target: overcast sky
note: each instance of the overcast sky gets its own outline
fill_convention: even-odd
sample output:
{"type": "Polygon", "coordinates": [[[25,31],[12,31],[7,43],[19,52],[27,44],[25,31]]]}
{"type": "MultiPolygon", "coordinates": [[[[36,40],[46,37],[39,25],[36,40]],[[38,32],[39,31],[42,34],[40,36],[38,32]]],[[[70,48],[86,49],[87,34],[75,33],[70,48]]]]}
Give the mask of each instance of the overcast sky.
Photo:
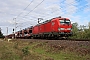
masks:
{"type": "Polygon", "coordinates": [[[31,26],[32,25],[36,25],[37,23],[38,18],[43,18],[43,21],[56,17],[60,16],[68,18],[72,21],[72,23],[76,22],[80,25],[87,25],[88,23],[89,21],[90,23],[90,0],[0,0],[0,26],[4,35],[6,35],[7,33],[7,26],[8,28],[8,34],[10,34],[13,32],[13,28],[15,28],[15,19],[17,24],[16,26],[17,26],[16,30],[18,31],[18,30],[26,28],[31,26]]]}

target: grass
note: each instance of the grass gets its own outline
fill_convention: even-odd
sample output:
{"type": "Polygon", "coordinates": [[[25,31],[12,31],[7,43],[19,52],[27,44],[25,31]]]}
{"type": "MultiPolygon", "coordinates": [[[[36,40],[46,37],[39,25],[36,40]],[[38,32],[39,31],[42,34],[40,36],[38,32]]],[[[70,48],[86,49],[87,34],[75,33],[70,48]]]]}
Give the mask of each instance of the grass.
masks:
{"type": "Polygon", "coordinates": [[[79,54],[76,52],[74,52],[66,51],[62,49],[60,50],[56,48],[49,46],[48,43],[44,42],[33,41],[29,42],[31,41],[23,41],[17,40],[19,41],[13,41],[9,42],[5,41],[0,41],[0,60],[89,60],[90,58],[90,54],[87,54],[83,56],[79,54]]]}
{"type": "Polygon", "coordinates": [[[37,52],[37,54],[39,54],[44,57],[49,59],[50,58],[56,60],[87,60],[88,59],[90,55],[84,56],[80,56],[75,53],[67,52],[62,51],[58,53],[47,52],[43,49],[41,48],[37,48],[33,51],[37,52]]]}
{"type": "Polygon", "coordinates": [[[15,59],[19,60],[20,58],[21,57],[17,54],[16,53],[16,52],[12,47],[11,43],[4,42],[0,42],[0,60],[13,60],[15,59]],[[10,45],[11,45],[11,46],[10,47],[10,45]]]}

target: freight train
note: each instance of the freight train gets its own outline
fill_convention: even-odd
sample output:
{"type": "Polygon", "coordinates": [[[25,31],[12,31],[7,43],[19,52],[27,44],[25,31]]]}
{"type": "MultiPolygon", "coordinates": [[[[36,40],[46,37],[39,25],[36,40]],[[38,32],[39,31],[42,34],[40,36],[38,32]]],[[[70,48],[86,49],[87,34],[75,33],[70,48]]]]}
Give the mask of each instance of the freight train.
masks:
{"type": "Polygon", "coordinates": [[[39,38],[50,39],[57,38],[55,39],[60,38],[66,38],[72,35],[72,26],[71,21],[67,18],[62,18],[61,16],[59,17],[53,18],[49,20],[44,21],[46,22],[38,23],[37,25],[29,27],[30,28],[26,28],[22,30],[18,31],[13,34],[7,35],[8,38],[37,38],[35,39],[39,38]]]}

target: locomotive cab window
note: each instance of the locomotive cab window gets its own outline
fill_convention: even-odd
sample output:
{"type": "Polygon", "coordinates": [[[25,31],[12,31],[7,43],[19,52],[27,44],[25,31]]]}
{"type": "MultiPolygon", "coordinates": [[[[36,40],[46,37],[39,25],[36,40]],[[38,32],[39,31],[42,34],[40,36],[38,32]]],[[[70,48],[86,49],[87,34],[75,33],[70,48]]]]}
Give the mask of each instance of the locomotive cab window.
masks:
{"type": "Polygon", "coordinates": [[[68,24],[69,25],[70,24],[70,20],[60,20],[60,24],[68,24]]]}

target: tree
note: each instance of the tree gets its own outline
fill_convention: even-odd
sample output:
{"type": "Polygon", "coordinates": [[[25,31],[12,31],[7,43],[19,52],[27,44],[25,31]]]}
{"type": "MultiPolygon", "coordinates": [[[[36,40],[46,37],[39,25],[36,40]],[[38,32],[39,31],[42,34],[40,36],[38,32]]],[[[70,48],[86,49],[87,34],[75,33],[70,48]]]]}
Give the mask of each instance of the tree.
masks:
{"type": "Polygon", "coordinates": [[[4,37],[1,31],[1,27],[0,29],[0,38],[4,38],[4,37]]]}
{"type": "Polygon", "coordinates": [[[90,21],[88,25],[89,29],[85,27],[87,26],[83,25],[78,26],[78,23],[74,23],[72,24],[72,28],[73,36],[70,38],[81,39],[89,39],[90,37],[90,21]]]}
{"type": "Polygon", "coordinates": [[[90,21],[88,24],[90,30],[90,21]]]}
{"type": "Polygon", "coordinates": [[[72,29],[76,31],[78,30],[78,23],[77,22],[72,24],[72,29]]]}
{"type": "Polygon", "coordinates": [[[73,37],[76,37],[77,36],[78,28],[78,23],[76,22],[72,24],[72,27],[73,37]]]}

